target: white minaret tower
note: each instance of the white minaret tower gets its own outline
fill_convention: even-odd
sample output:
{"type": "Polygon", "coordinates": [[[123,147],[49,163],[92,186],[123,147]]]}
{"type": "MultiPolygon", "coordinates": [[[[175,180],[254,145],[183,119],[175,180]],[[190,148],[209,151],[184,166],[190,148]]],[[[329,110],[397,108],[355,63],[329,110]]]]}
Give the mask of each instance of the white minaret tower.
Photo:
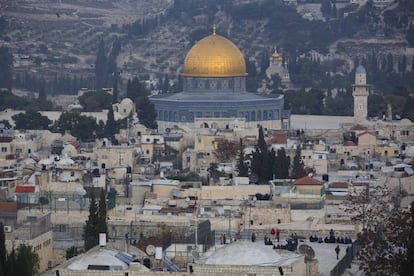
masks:
{"type": "Polygon", "coordinates": [[[366,72],[365,68],[361,65],[356,68],[355,75],[355,83],[353,86],[354,108],[354,119],[357,123],[365,121],[367,119],[368,109],[368,103],[369,87],[366,82],[366,72]]]}

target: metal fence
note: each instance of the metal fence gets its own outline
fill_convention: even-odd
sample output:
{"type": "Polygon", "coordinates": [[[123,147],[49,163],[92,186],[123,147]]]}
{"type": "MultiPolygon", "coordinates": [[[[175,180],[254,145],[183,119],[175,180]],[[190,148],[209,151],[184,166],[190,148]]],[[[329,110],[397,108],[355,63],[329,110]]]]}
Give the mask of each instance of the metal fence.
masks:
{"type": "Polygon", "coordinates": [[[318,210],[324,208],[325,204],[325,201],[323,200],[321,201],[309,203],[305,202],[290,202],[290,206],[292,210],[318,210]]]}
{"type": "Polygon", "coordinates": [[[340,276],[344,273],[347,268],[349,268],[353,260],[357,255],[357,254],[361,247],[361,244],[357,241],[355,241],[347,250],[345,255],[337,264],[331,271],[330,274],[332,276],[340,276]]]}

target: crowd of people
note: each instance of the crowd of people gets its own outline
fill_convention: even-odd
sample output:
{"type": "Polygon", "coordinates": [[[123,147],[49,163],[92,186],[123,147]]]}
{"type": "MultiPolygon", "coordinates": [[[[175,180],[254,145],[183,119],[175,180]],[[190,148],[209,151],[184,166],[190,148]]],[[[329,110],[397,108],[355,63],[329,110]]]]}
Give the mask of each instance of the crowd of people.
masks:
{"type": "Polygon", "coordinates": [[[333,229],[330,230],[329,238],[327,235],[325,238],[321,236],[313,235],[310,236],[309,239],[310,242],[327,243],[331,243],[348,244],[352,244],[352,239],[349,237],[335,237],[335,235],[333,229]]]}

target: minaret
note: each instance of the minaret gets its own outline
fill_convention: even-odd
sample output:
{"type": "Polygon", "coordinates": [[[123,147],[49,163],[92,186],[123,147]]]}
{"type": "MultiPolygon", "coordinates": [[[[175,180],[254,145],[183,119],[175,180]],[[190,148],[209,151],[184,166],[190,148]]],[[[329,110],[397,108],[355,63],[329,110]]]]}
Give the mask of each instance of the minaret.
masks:
{"type": "Polygon", "coordinates": [[[355,83],[353,86],[354,108],[354,118],[355,122],[359,123],[364,121],[367,119],[368,109],[368,103],[369,87],[366,82],[366,72],[365,68],[361,65],[356,68],[355,75],[355,83]]]}

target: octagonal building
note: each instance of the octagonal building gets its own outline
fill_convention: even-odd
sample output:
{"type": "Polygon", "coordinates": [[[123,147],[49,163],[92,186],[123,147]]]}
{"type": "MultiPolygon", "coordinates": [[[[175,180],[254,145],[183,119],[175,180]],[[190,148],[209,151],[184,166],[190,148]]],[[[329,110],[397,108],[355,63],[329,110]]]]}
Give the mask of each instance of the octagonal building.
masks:
{"type": "Polygon", "coordinates": [[[215,121],[219,122],[232,121],[243,122],[246,127],[255,127],[259,124],[267,128],[278,129],[282,128],[283,116],[284,96],[278,94],[264,95],[246,92],[246,64],[243,55],[237,46],[225,37],[217,35],[214,30],[213,34],[202,39],[191,48],[184,61],[182,76],[183,80],[183,91],[179,93],[157,95],[150,98],[155,107],[159,129],[162,131],[170,127],[186,125],[193,128],[195,123],[203,125],[203,119],[209,122],[215,121]]]}

